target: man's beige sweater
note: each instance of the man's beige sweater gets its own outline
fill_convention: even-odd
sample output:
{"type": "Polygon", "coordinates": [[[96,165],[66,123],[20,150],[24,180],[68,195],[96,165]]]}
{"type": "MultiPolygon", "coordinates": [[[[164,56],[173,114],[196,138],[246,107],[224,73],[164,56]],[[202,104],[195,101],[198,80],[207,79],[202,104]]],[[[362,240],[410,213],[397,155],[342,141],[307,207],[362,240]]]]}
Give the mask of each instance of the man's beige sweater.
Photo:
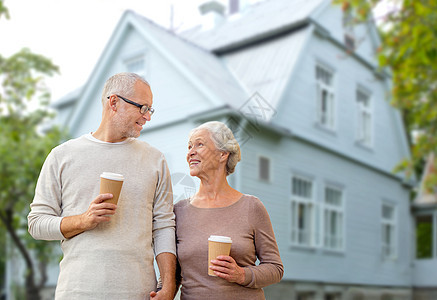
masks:
{"type": "Polygon", "coordinates": [[[144,299],[157,286],[153,264],[154,256],[164,252],[175,253],[173,201],[170,175],[164,156],[159,151],[142,141],[133,138],[120,143],[107,143],[99,141],[89,134],[79,138],[71,140],[53,149],[47,158],[41,171],[28,219],[30,233],[35,239],[52,240],[61,240],[61,246],[64,254],[60,266],[60,272],[56,292],[56,299],[144,299]],[[60,230],[60,224],[63,217],[81,214],[87,210],[91,201],[99,194],[99,176],[103,171],[123,174],[125,179],[115,215],[111,217],[111,221],[99,224],[95,229],[82,233],[70,239],[65,239],[60,230]]]}

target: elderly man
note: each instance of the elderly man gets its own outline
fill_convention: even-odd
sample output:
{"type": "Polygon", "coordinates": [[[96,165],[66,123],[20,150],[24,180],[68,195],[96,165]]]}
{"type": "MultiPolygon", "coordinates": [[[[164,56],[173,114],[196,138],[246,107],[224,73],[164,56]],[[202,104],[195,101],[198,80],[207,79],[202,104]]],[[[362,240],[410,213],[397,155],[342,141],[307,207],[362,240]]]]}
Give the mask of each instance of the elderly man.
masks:
{"type": "Polygon", "coordinates": [[[175,253],[175,226],[171,183],[169,171],[163,154],[145,142],[137,139],[145,123],[151,120],[153,97],[149,84],[138,75],[131,73],[119,73],[108,79],[104,87],[102,97],[103,110],[101,124],[96,131],[66,142],[54,148],[48,156],[42,168],[28,218],[29,232],[35,239],[60,240],[63,253],[56,292],[56,299],[158,299],[173,299],[175,290],[174,277],[176,260],[175,253]],[[99,194],[99,175],[103,172],[118,173],[124,175],[124,184],[117,205],[104,201],[112,198],[113,194],[99,194]],[[163,284],[162,289],[156,294],[156,279],[153,262],[155,253],[163,284]]]}

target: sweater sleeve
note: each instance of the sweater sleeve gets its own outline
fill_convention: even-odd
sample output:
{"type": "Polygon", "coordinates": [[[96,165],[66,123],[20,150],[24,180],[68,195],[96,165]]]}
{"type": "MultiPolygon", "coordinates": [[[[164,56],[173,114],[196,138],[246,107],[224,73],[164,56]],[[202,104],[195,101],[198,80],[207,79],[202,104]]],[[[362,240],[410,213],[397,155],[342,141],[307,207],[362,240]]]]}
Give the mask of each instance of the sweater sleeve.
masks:
{"type": "Polygon", "coordinates": [[[163,155],[162,156],[158,184],[157,183],[155,194],[153,210],[153,230],[154,250],[156,256],[164,252],[168,252],[176,255],[175,235],[175,219],[173,211],[173,197],[170,173],[167,164],[163,155]]]}
{"type": "Polygon", "coordinates": [[[28,216],[28,231],[33,238],[43,240],[61,240],[65,239],[61,232],[60,225],[62,219],[61,214],[61,187],[59,173],[54,152],[53,150],[48,156],[42,167],[36,186],[34,199],[30,206],[31,210],[28,216]]]}
{"type": "Polygon", "coordinates": [[[259,199],[255,198],[254,199],[251,209],[251,221],[254,227],[254,240],[257,257],[260,263],[256,266],[249,266],[245,267],[245,281],[242,285],[251,288],[261,288],[278,282],[281,280],[284,271],[277,244],[271,222],[267,211],[262,203],[259,199]]]}

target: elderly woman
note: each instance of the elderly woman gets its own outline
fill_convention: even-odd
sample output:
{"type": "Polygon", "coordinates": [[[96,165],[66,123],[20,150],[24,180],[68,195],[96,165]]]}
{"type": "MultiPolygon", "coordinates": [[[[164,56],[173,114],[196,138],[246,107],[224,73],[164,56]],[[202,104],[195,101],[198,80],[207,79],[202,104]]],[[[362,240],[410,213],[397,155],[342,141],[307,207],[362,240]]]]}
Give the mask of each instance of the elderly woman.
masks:
{"type": "Polygon", "coordinates": [[[178,262],[182,279],[181,299],[265,299],[262,288],[280,281],[283,274],[283,267],[269,216],[262,202],[256,197],[244,194],[232,188],[228,183],[226,177],[233,172],[241,157],[239,146],[230,129],[224,124],[220,122],[208,122],[192,130],[189,137],[187,159],[190,171],[190,175],[198,177],[201,181],[199,189],[195,195],[189,199],[179,201],[175,206],[178,262]],[[230,256],[219,256],[211,261],[211,269],[217,277],[208,276],[208,239],[210,235],[218,235],[231,237],[232,241],[230,256]],[[258,258],[259,265],[254,264],[258,258]]]}

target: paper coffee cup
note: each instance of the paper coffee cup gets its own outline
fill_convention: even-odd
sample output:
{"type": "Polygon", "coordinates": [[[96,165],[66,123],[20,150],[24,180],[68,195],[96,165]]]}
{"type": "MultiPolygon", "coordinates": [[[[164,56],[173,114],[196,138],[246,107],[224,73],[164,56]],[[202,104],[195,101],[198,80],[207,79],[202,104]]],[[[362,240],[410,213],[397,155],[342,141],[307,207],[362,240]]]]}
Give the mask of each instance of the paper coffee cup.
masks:
{"type": "Polygon", "coordinates": [[[217,258],[217,256],[223,255],[227,256],[231,253],[230,252],[232,241],[230,237],[222,236],[211,235],[208,240],[208,271],[208,275],[213,276],[217,276],[213,273],[214,271],[210,269],[209,270],[209,266],[211,266],[211,260],[213,260],[217,258]]]}
{"type": "Polygon", "coordinates": [[[114,173],[107,172],[103,172],[100,176],[100,194],[109,193],[113,195],[112,199],[105,200],[105,202],[107,202],[117,204],[122,186],[123,185],[124,177],[123,175],[114,173]]]}

